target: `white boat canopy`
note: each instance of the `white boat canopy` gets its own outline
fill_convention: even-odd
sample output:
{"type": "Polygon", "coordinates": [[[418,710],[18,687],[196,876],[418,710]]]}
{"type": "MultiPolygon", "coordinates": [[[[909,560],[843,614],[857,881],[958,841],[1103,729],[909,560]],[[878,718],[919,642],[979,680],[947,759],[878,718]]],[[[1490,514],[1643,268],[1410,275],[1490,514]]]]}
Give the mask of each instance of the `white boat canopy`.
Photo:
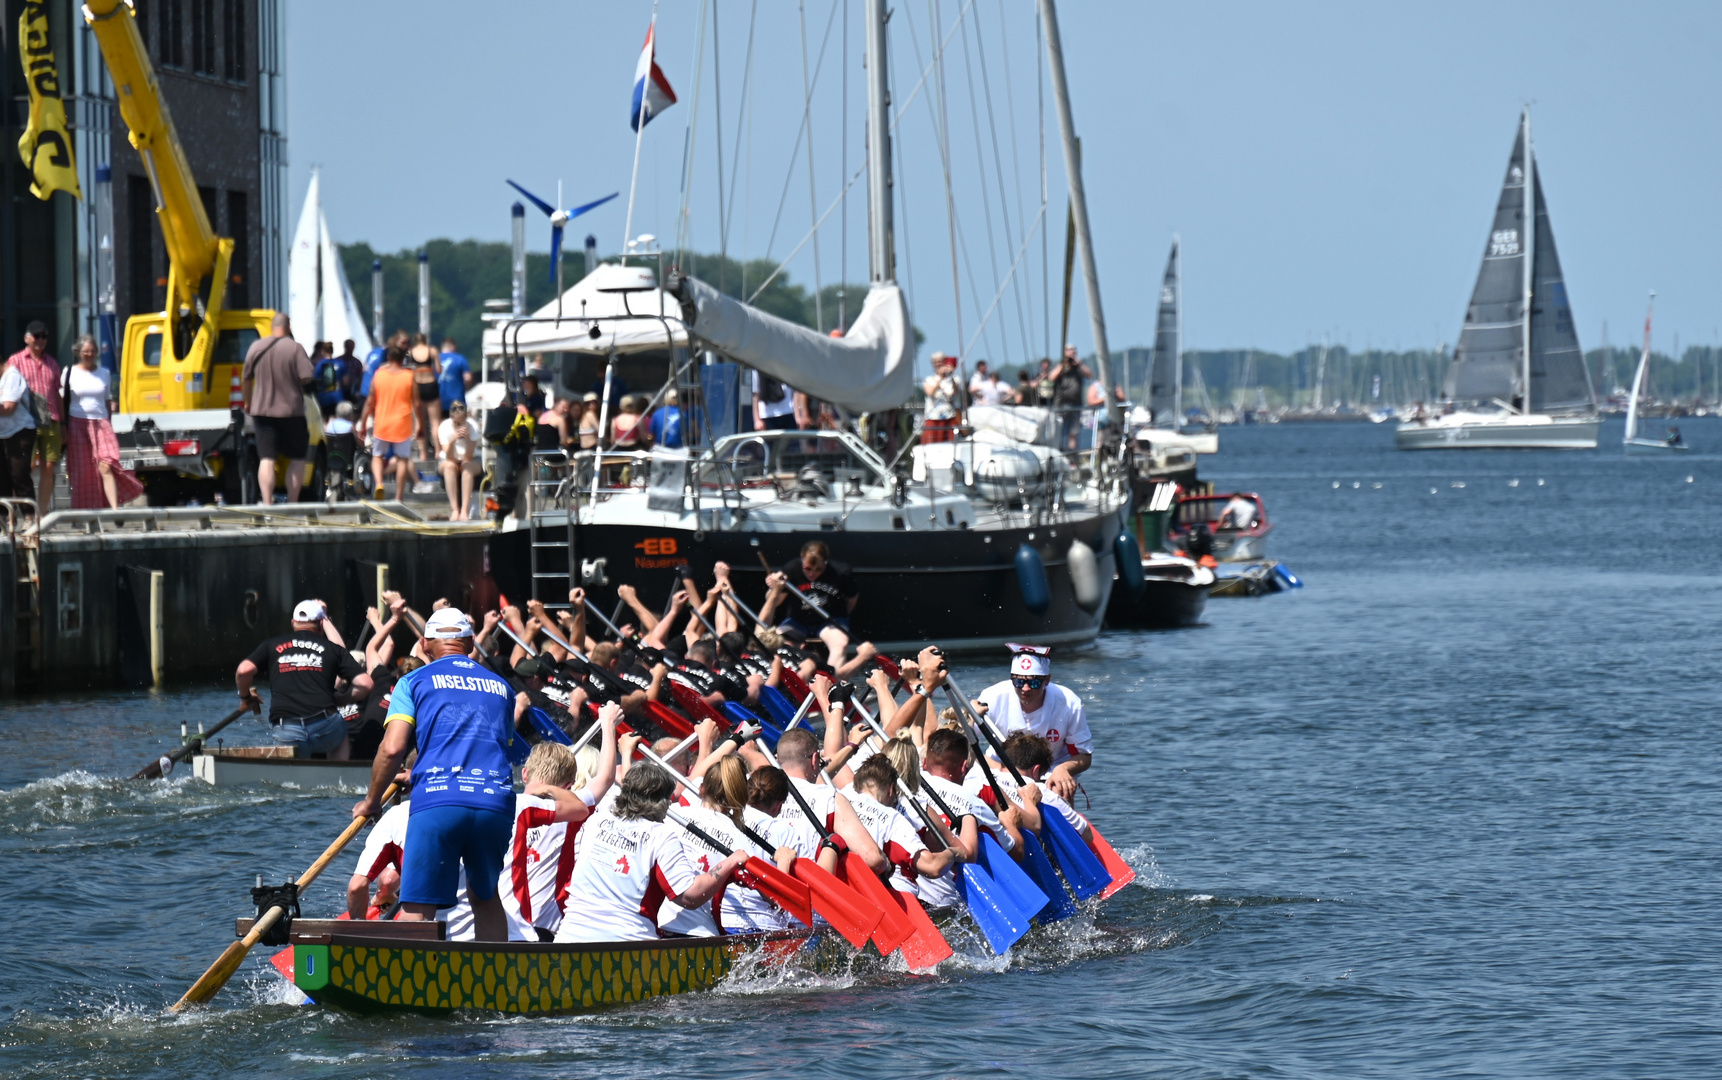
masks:
{"type": "Polygon", "coordinates": [[[602,264],[563,293],[559,308],[555,299],[530,314],[529,321],[510,327],[506,320],[483,331],[483,354],[496,359],[507,354],[520,355],[542,352],[635,353],[688,345],[680,304],[656,285],[655,274],[649,267],[602,264]],[[599,332],[596,338],[590,333],[595,326],[599,332]]]}

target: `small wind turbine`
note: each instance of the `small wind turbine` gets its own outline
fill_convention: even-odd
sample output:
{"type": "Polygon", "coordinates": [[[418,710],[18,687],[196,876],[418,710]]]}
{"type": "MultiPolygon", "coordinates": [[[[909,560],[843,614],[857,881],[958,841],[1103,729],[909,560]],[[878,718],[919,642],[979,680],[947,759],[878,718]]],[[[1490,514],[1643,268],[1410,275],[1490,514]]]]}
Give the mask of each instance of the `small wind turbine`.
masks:
{"type": "MultiPolygon", "coordinates": [[[[556,287],[559,303],[562,293],[561,256],[563,233],[568,222],[605,203],[618,197],[619,192],[574,208],[557,209],[512,180],[507,180],[508,184],[516,189],[549,217],[552,227],[550,276],[556,287]]],[[[558,185],[558,202],[562,195],[558,185]]],[[[587,266],[588,273],[593,268],[587,266]]]]}

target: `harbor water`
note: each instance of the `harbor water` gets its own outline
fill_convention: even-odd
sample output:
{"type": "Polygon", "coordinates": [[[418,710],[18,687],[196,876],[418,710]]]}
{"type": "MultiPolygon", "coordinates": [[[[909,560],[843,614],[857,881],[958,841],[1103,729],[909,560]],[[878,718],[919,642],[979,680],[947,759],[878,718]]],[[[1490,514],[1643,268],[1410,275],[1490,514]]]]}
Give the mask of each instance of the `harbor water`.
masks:
{"type": "MultiPolygon", "coordinates": [[[[842,971],[745,969],[716,991],[570,1018],[365,1016],[288,1004],[261,947],[210,1009],[173,1017],[164,1010],[230,941],[256,874],[276,881],[300,873],[344,823],[354,798],[301,790],[206,788],[186,773],[148,784],[121,780],[168,745],[182,718],[220,718],[231,706],[227,686],[11,700],[0,705],[0,1072],[10,1077],[469,1076],[1197,1077],[1715,1076],[1722,1049],[1715,998],[1721,981],[1722,757],[1715,731],[1722,567],[1722,420],[1682,421],[1692,453],[1623,458],[1615,420],[1597,453],[1399,453],[1386,424],[1311,424],[1227,429],[1203,477],[1261,494],[1276,526],[1269,547],[1307,582],[1299,593],[1209,603],[1205,626],[1167,633],[1107,633],[1094,648],[1055,653],[1055,675],[1085,696],[1097,752],[1087,785],[1094,821],[1141,873],[1138,882],[1080,919],[1035,934],[1003,961],[966,946],[932,978],[861,961],[842,971]]],[[[337,912],[353,849],[310,890],[306,915],[337,912]]],[[[1002,675],[1002,661],[959,668],[971,689],[1002,675]]],[[[229,746],[263,737],[250,720],[227,730],[229,746]]]]}

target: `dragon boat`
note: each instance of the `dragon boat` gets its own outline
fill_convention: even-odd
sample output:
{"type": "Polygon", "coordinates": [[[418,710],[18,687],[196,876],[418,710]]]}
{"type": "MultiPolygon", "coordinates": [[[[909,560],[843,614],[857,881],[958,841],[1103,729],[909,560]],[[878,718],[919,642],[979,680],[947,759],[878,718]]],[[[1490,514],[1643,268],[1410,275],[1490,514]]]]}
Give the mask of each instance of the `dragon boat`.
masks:
{"type": "MultiPolygon", "coordinates": [[[[636,1003],[657,997],[710,989],[749,956],[762,952],[767,960],[780,960],[809,946],[816,936],[806,931],[719,937],[694,937],[609,943],[488,942],[443,940],[443,923],[298,919],[290,931],[292,982],[314,1002],[364,1012],[408,1011],[436,1015],[458,1010],[484,1010],[521,1015],[557,1015],[636,1003]]],[[[241,919],[238,928],[242,937],[253,920],[241,919]]]]}

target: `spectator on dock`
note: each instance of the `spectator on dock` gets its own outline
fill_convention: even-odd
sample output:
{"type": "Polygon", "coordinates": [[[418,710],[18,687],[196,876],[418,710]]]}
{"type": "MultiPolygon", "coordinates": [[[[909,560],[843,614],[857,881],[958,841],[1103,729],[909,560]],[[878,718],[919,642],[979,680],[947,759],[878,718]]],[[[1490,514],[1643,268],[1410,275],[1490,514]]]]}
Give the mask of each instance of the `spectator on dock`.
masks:
{"type": "Polygon", "coordinates": [[[365,375],[365,363],[355,354],[356,344],[353,339],[344,339],[343,344],[343,353],[335,358],[339,364],[339,386],[342,400],[348,402],[358,402],[362,396],[360,391],[365,375]]]}
{"type": "Polygon", "coordinates": [[[235,681],[241,703],[249,707],[262,704],[253,683],[261,673],[271,690],[268,720],[275,743],[293,748],[296,758],[325,753],[331,761],[349,759],[348,727],[338,707],[348,702],[363,702],[371,689],[371,679],[345,647],[321,600],[301,600],[292,612],[292,632],[265,640],[236,668],[235,681]]]}
{"type": "Polygon", "coordinates": [[[343,371],[343,363],[333,355],[333,346],[331,342],[321,341],[315,344],[310,356],[313,368],[313,392],[323,420],[327,420],[333,415],[335,407],[345,398],[340,387],[343,371]]]}
{"type": "Polygon", "coordinates": [[[450,521],[468,521],[475,481],[482,471],[477,458],[477,442],[474,430],[468,420],[467,407],[464,401],[457,401],[452,404],[449,417],[442,422],[438,437],[441,453],[440,469],[451,506],[450,521]]]}
{"type": "Polygon", "coordinates": [[[10,359],[0,371],[0,498],[33,500],[35,495],[30,473],[32,459],[36,445],[36,424],[31,405],[32,392],[19,365],[10,359]]]}
{"type": "Polygon", "coordinates": [[[252,344],[245,358],[241,374],[244,411],[252,418],[258,455],[259,501],[265,505],[272,503],[278,457],[287,459],[286,496],[289,503],[297,502],[304,477],[304,465],[309,449],[309,432],[304,395],[312,383],[313,369],[308,354],[292,337],[289,317],[284,313],[276,313],[272,322],[271,335],[252,344]]]}
{"type": "Polygon", "coordinates": [[[401,501],[407,493],[413,446],[415,385],[412,374],[404,366],[404,355],[400,346],[390,345],[383,368],[373,376],[371,390],[357,426],[363,432],[366,418],[375,418],[371,441],[371,458],[375,499],[382,499],[384,492],[384,473],[387,462],[393,460],[395,467],[396,499],[401,501]]]}
{"type": "Polygon", "coordinates": [[[145,490],[132,472],[121,467],[119,445],[109,417],[116,403],[112,373],[99,365],[99,346],[91,335],[81,335],[74,347],[75,363],[66,370],[62,378],[68,412],[65,434],[67,470],[73,509],[119,508],[138,498],[145,490]]]}
{"type": "Polygon", "coordinates": [[[49,340],[49,330],[41,321],[31,321],[24,335],[25,348],[8,359],[8,367],[20,372],[29,388],[37,397],[36,439],[34,450],[38,465],[39,509],[44,515],[52,509],[56,466],[63,458],[63,410],[59,390],[60,364],[46,351],[49,340]]]}
{"type": "Polygon", "coordinates": [[[1081,417],[1084,401],[1085,380],[1092,377],[1092,373],[1081,363],[1074,345],[1066,344],[1059,369],[1053,374],[1053,406],[1058,410],[1059,442],[1062,449],[1068,451],[1077,449],[1081,428],[1081,417]]]}
{"type": "Polygon", "coordinates": [[[923,381],[923,389],[926,399],[921,441],[925,444],[951,441],[960,422],[963,399],[962,385],[956,376],[957,359],[940,352],[934,352],[931,359],[935,373],[923,381]]]}
{"type": "Polygon", "coordinates": [[[465,403],[468,377],[471,373],[468,359],[458,352],[456,342],[451,338],[444,338],[441,344],[440,359],[440,371],[438,382],[442,411],[448,415],[456,401],[465,403]]]}
{"type": "Polygon", "coordinates": [[[441,393],[439,381],[441,374],[440,353],[429,344],[427,335],[420,333],[413,336],[413,342],[405,363],[413,378],[415,394],[414,408],[418,437],[424,443],[421,453],[424,458],[434,457],[437,447],[435,443],[441,418],[441,393]]]}

